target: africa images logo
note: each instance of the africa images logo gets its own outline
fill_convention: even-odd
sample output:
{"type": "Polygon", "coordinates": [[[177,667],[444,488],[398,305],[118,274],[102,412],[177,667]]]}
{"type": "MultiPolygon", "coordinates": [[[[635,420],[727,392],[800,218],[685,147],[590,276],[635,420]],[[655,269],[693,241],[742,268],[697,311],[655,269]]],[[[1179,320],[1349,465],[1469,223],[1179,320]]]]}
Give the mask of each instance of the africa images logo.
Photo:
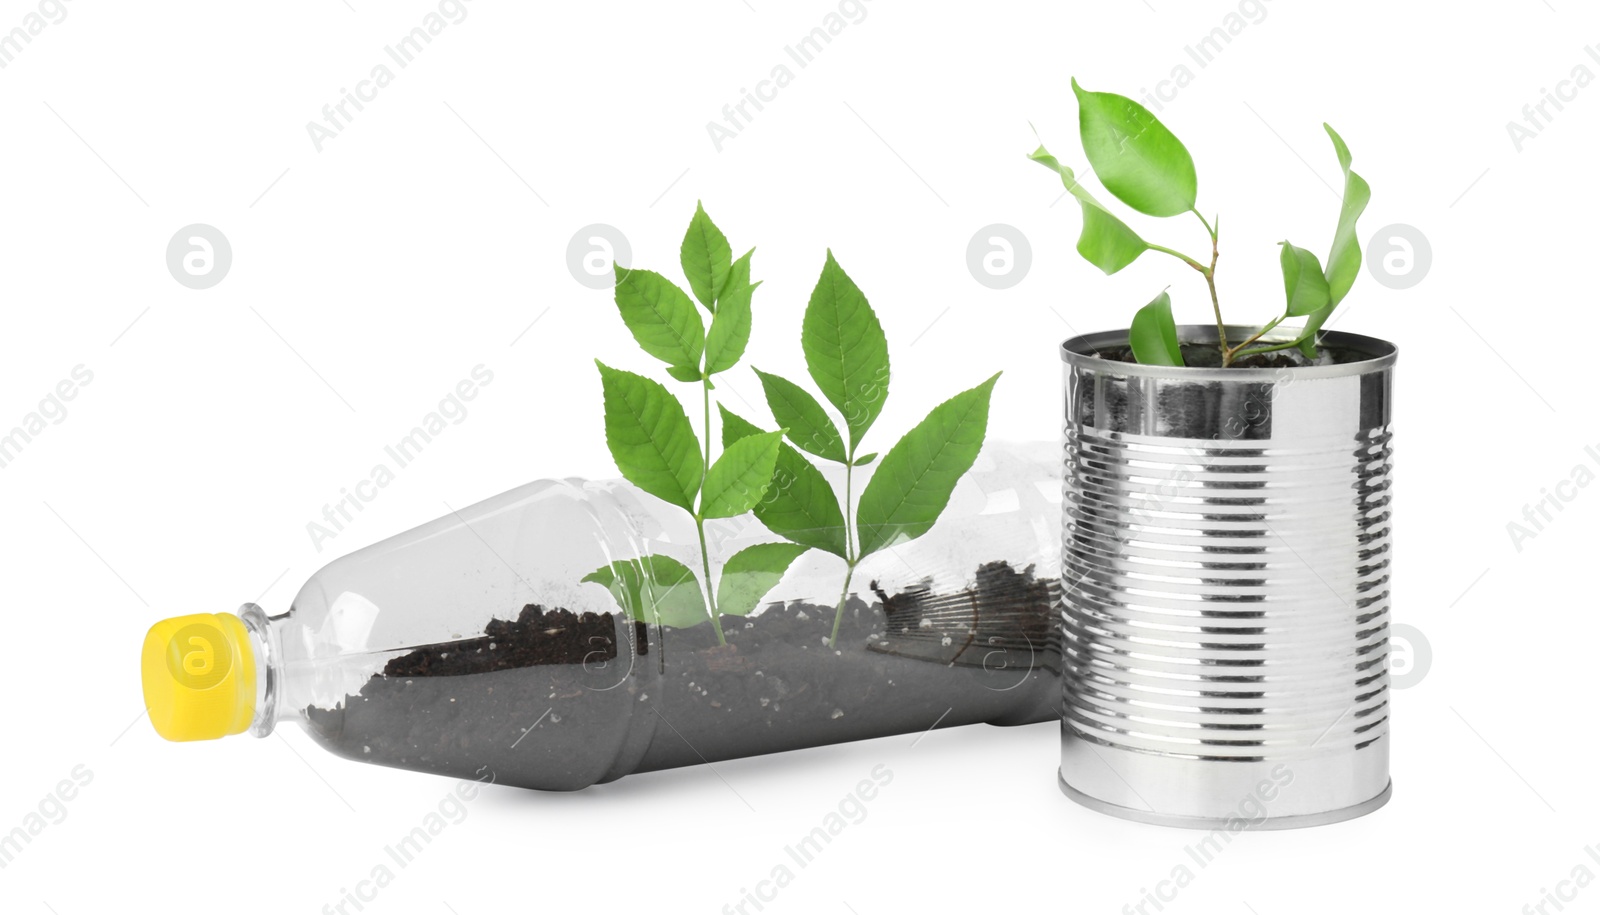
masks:
{"type": "Polygon", "coordinates": [[[191,623],[179,629],[168,641],[166,659],[169,672],[175,681],[192,690],[203,691],[214,688],[226,678],[233,665],[233,654],[231,646],[219,628],[209,623],[191,623]]]}

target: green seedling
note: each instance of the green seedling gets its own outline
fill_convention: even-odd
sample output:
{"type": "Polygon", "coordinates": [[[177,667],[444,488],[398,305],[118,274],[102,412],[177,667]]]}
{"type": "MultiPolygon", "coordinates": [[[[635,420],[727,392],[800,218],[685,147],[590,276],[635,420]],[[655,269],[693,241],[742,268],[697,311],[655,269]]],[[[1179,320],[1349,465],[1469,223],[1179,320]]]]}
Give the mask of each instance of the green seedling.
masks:
{"type": "Polygon", "coordinates": [[[694,299],[660,273],[616,267],[615,302],[629,331],[644,352],[666,363],[666,374],[679,382],[698,385],[703,419],[703,447],[680,400],[658,381],[597,362],[602,381],[606,443],[621,474],[634,485],[692,515],[698,536],[702,579],[680,561],[661,555],[615,561],[582,579],[608,587],[622,607],[639,621],[682,628],[710,621],[720,644],[725,644],[721,616],[749,614],[805,548],[789,543],[755,545],[730,557],[714,579],[705,534],[705,521],[748,514],[770,489],[782,442],[783,430],[729,440],[713,461],[711,419],[713,376],[731,370],[743,356],[751,330],[753,292],[762,284],[750,280],[752,249],[735,261],[728,240],[699,205],[680,248],[681,265],[694,299]],[[708,328],[700,309],[711,316],[708,328]]]}
{"type": "MultiPolygon", "coordinates": [[[[1072,87],[1078,102],[1080,136],[1085,155],[1101,184],[1114,198],[1143,215],[1166,218],[1192,212],[1204,227],[1212,245],[1208,262],[1148,241],[1099,202],[1042,144],[1028,157],[1055,171],[1079,205],[1084,219],[1076,250],[1088,261],[1110,276],[1123,269],[1148,250],[1178,258],[1205,277],[1216,322],[1223,367],[1251,356],[1297,347],[1309,360],[1317,357],[1317,334],[1350,289],[1361,267],[1361,249],[1355,235],[1357,220],[1370,200],[1369,184],[1351,169],[1351,154],[1341,136],[1324,123],[1344,176],[1342,204],[1325,268],[1313,252],[1281,241],[1280,262],[1287,299],[1282,313],[1236,344],[1229,343],[1217,292],[1218,216],[1208,222],[1196,205],[1197,181],[1194,163],[1187,149],[1154,115],[1136,101],[1118,94],[1086,91],[1073,80],[1072,87]],[[1260,339],[1290,317],[1306,319],[1298,334],[1290,342],[1256,345],[1260,339]]],[[[1130,327],[1130,347],[1141,364],[1183,365],[1168,293],[1164,291],[1135,315],[1130,327]]]]}
{"type": "MultiPolygon", "coordinates": [[[[883,409],[889,390],[890,366],[886,336],[868,300],[829,252],[803,319],[801,342],[810,378],[843,422],[844,432],[815,396],[793,381],[757,370],[770,409],[786,441],[777,447],[774,478],[768,493],[753,506],[754,516],[773,532],[803,549],[815,548],[839,557],[847,565],[828,645],[835,646],[854,571],[864,557],[919,537],[930,529],[946,507],[957,481],[971,468],[985,437],[991,393],[1000,373],[939,405],[881,456],[862,451],[861,444],[883,409]],[[842,502],[818,467],[800,453],[843,466],[844,489],[842,502]],[[854,506],[852,500],[856,472],[877,460],[877,466],[854,506]]],[[[720,406],[724,447],[775,434],[766,432],[720,406]]]]}

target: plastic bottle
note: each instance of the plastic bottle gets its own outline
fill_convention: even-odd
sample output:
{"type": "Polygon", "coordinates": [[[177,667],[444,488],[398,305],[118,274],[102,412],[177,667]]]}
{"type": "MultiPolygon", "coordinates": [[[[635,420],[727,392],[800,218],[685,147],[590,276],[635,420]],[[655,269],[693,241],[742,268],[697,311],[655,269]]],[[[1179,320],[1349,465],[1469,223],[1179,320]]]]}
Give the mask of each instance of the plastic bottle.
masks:
{"type": "MultiPolygon", "coordinates": [[[[617,561],[665,554],[698,573],[679,587],[699,589],[700,547],[691,519],[622,481],[545,480],[528,484],[337,559],[310,577],[286,612],[274,616],[249,603],[236,614],[198,614],[163,620],[150,629],[143,648],[143,685],[153,725],[168,740],[198,740],[243,733],[266,737],[280,722],[297,722],[327,751],[362,762],[541,789],[572,790],[639,772],[978,722],[1010,725],[1054,720],[1061,702],[1053,631],[1060,549],[1058,446],[988,444],[929,533],[870,556],[856,570],[836,644],[828,644],[845,572],[842,560],[814,549],[800,556],[747,616],[723,615],[724,646],[709,624],[674,627],[638,607],[627,589],[610,590],[591,575],[617,561]]],[[[748,515],[709,524],[707,545],[714,566],[748,545],[780,540],[748,515]]]]}

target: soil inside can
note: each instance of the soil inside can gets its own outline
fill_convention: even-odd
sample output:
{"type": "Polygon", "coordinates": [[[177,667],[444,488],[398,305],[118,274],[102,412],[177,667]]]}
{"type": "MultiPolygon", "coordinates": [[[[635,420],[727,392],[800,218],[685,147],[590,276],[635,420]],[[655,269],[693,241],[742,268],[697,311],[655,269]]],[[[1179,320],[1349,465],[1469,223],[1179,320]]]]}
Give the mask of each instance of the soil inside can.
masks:
{"type": "Polygon", "coordinates": [[[773,603],[749,618],[724,617],[726,644],[719,645],[709,624],[680,629],[650,627],[609,614],[583,613],[529,604],[513,620],[494,619],[481,637],[417,648],[392,659],[335,709],[307,708],[314,736],[337,754],[373,763],[536,788],[570,790],[626,774],[978,722],[1017,724],[1055,720],[1061,695],[1052,624],[1059,584],[1001,561],[977,568],[967,589],[939,594],[925,586],[888,594],[872,583],[873,601],[851,596],[842,617],[837,647],[827,645],[836,608],[800,601],[773,603]]]}
{"type": "MultiPolygon", "coordinates": [[[[1260,353],[1233,361],[1229,367],[1244,368],[1291,368],[1318,365],[1344,364],[1364,361],[1374,358],[1374,354],[1352,347],[1323,345],[1319,347],[1317,359],[1309,359],[1296,349],[1287,349],[1269,353],[1260,353]]],[[[1221,353],[1217,343],[1180,343],[1180,350],[1184,366],[1200,368],[1221,368],[1221,353]]],[[[1137,363],[1130,346],[1115,346],[1095,350],[1093,356],[1115,362],[1137,363]]]]}

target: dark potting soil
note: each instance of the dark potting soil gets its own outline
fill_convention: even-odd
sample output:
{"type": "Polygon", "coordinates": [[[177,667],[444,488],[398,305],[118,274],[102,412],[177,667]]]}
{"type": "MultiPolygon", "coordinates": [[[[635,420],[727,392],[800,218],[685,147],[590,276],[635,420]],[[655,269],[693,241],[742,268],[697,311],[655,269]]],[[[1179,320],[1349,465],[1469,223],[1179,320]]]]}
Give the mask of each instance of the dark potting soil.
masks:
{"type": "Polygon", "coordinates": [[[1059,666],[1051,634],[1058,584],[996,561],[976,569],[970,588],[938,594],[925,585],[889,595],[872,582],[873,602],[852,597],[845,610],[836,649],[826,645],[836,608],[801,602],[774,603],[750,618],[724,617],[726,644],[719,646],[709,624],[682,629],[645,626],[611,614],[582,613],[528,604],[514,620],[492,619],[481,637],[420,647],[392,659],[335,709],[307,708],[314,736],[334,753],[366,762],[534,788],[571,790],[626,774],[970,723],[1021,724],[1055,719],[1059,702],[1059,666]]]}
{"type": "MultiPolygon", "coordinates": [[[[1321,364],[1341,364],[1363,361],[1374,357],[1371,353],[1348,347],[1326,347],[1321,347],[1319,359],[1314,361],[1293,349],[1254,355],[1232,362],[1230,367],[1247,368],[1290,368],[1321,364]]],[[[1185,367],[1217,368],[1221,366],[1221,355],[1217,344],[1179,344],[1185,367]]],[[[1097,350],[1093,355],[1109,361],[1137,363],[1130,347],[1121,346],[1097,350]]]]}

